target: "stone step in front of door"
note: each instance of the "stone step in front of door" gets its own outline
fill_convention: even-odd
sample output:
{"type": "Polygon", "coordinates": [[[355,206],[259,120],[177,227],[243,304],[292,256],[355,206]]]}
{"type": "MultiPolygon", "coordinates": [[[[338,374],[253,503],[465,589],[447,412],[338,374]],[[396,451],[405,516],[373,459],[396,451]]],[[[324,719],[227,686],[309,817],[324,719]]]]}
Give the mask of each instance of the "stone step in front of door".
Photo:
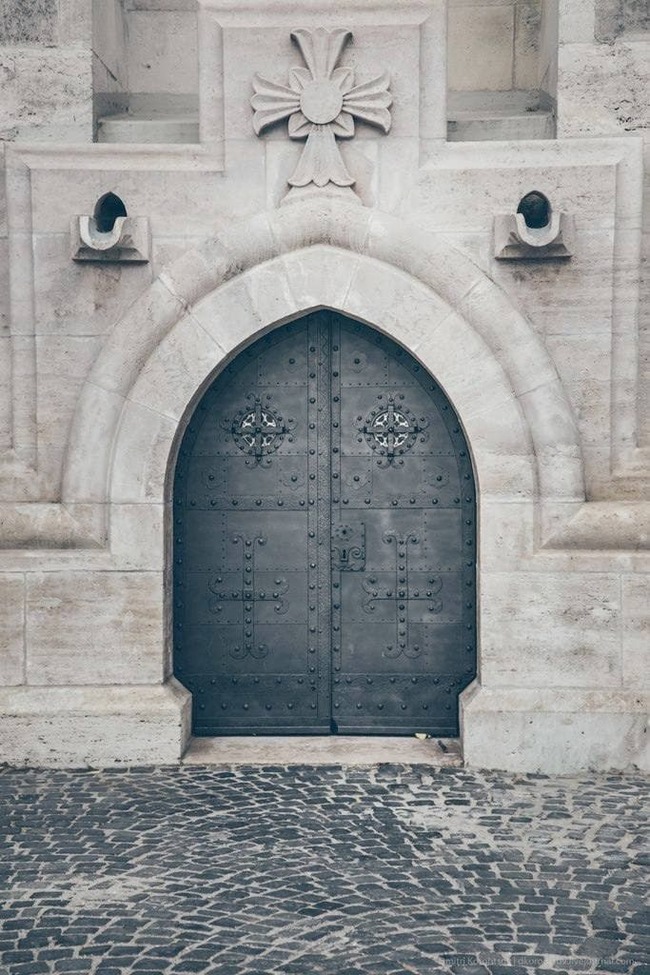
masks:
{"type": "Polygon", "coordinates": [[[239,737],[193,737],[182,761],[186,765],[321,765],[368,766],[387,763],[396,764],[443,766],[462,766],[460,739],[420,739],[416,737],[334,736],[261,736],[239,737]]]}

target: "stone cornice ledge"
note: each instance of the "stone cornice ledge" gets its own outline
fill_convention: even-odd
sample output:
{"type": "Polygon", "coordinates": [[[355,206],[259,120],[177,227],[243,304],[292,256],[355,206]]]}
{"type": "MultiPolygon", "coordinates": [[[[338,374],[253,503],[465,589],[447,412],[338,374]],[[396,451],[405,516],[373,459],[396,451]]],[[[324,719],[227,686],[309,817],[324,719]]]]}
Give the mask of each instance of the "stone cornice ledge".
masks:
{"type": "MultiPolygon", "coordinates": [[[[650,550],[650,502],[591,501],[575,505],[575,514],[548,535],[542,544],[543,549],[592,551],[597,550],[614,550],[630,552],[650,550]]],[[[561,504],[559,513],[565,517],[567,513],[567,505],[561,504]]]]}
{"type": "Polygon", "coordinates": [[[221,152],[215,151],[215,147],[196,144],[181,144],[177,145],[157,144],[146,145],[97,143],[63,145],[57,144],[16,142],[7,147],[6,163],[9,167],[16,158],[30,169],[68,170],[81,168],[85,170],[177,171],[224,172],[224,165],[221,152]]]}
{"type": "MultiPolygon", "coordinates": [[[[342,9],[338,0],[301,0],[298,5],[295,0],[229,0],[198,0],[199,8],[212,11],[220,15],[220,19],[224,20],[255,15],[263,8],[265,17],[271,18],[283,15],[296,19],[312,17],[317,15],[321,18],[331,16],[341,19],[342,9]]],[[[348,10],[346,19],[350,19],[350,12],[356,20],[361,15],[370,15],[375,21],[378,15],[385,15],[391,11],[397,11],[400,22],[419,21],[433,10],[440,7],[440,0],[409,0],[408,5],[402,0],[354,0],[353,11],[348,10]]]]}

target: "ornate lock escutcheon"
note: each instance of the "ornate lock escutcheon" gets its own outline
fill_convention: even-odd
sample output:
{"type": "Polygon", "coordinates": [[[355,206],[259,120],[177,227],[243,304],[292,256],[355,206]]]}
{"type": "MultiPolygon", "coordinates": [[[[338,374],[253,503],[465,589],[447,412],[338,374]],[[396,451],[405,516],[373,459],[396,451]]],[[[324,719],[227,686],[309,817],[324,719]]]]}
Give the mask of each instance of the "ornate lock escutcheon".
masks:
{"type": "Polygon", "coordinates": [[[333,528],[331,554],[333,571],[362,571],[365,567],[366,550],[365,541],[365,523],[359,523],[355,525],[345,524],[338,525],[333,528]]]}

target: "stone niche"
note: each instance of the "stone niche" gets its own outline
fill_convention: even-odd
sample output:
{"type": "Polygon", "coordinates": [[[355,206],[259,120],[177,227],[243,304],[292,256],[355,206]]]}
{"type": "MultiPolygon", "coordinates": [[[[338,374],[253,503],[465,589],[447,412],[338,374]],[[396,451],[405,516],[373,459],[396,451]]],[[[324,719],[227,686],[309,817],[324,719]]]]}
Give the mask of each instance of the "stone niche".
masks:
{"type": "Polygon", "coordinates": [[[491,0],[454,0],[448,6],[448,137],[450,141],[474,141],[488,139],[536,139],[553,138],[555,134],[555,116],[558,12],[556,0],[506,0],[496,3],[491,0]]]}
{"type": "Polygon", "coordinates": [[[199,139],[198,112],[198,72],[197,5],[195,0],[99,0],[93,0],[93,72],[95,135],[98,142],[125,143],[197,143],[199,139]]]}

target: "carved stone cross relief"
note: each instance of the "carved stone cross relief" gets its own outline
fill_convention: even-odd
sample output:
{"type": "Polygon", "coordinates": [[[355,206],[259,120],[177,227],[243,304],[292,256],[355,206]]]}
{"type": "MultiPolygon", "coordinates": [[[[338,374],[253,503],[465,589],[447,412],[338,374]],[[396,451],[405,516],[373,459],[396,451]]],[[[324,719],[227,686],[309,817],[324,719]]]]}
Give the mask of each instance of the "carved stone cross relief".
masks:
{"type": "Polygon", "coordinates": [[[352,37],[350,30],[318,28],[314,30],[298,29],[291,32],[292,39],[297,43],[307,67],[293,67],[289,73],[289,86],[273,82],[256,74],[253,81],[255,93],[250,102],[254,110],[253,124],[257,136],[274,124],[288,119],[288,134],[291,139],[307,141],[295,171],[288,181],[292,187],[303,187],[312,183],[321,188],[330,183],[343,187],[350,187],[356,182],[348,171],[336,142],[336,138],[353,138],[356,118],[381,128],[386,134],[390,130],[392,97],[389,90],[390,76],[386,71],[372,81],[354,86],[354,71],[348,67],[336,67],[345,46],[352,37]]]}

